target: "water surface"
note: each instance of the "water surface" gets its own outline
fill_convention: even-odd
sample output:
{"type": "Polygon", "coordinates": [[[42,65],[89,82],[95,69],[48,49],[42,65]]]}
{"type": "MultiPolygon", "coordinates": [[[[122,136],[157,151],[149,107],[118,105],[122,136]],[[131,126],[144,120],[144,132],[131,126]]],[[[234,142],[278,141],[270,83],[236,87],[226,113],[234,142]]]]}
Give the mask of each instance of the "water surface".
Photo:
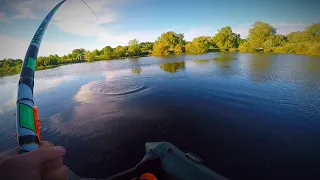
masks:
{"type": "MultiPolygon", "coordinates": [[[[42,138],[64,146],[69,150],[64,161],[74,172],[86,177],[105,177],[132,167],[144,156],[144,143],[150,141],[169,141],[183,150],[195,153],[205,161],[205,165],[231,179],[320,179],[320,173],[320,104],[320,57],[291,55],[269,54],[212,53],[203,55],[190,55],[163,57],[150,57],[68,65],[52,69],[36,72],[35,89],[35,101],[39,109],[42,122],[42,138]]],[[[13,135],[15,131],[15,120],[14,115],[18,75],[0,78],[1,93],[0,98],[0,150],[11,148],[17,144],[13,135]]]]}

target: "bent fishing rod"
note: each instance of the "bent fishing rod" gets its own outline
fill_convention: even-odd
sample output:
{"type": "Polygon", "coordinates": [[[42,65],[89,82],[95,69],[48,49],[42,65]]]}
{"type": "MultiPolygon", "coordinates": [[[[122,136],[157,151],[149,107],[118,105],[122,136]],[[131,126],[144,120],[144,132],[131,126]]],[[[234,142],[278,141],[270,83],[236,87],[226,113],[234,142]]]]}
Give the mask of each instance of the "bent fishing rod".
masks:
{"type": "MultiPolygon", "coordinates": [[[[16,117],[17,137],[20,153],[26,153],[35,150],[39,147],[40,141],[40,123],[38,115],[38,110],[36,106],[34,106],[34,97],[33,93],[34,87],[34,76],[36,68],[36,62],[41,42],[47,27],[49,23],[53,16],[63,3],[64,3],[68,0],[63,0],[54,7],[48,14],[42,22],[34,35],[28,48],[22,65],[18,87],[18,92],[16,105],[17,109],[16,117]]],[[[94,12],[88,5],[88,4],[81,0],[92,12],[98,20],[98,16],[94,12]]]]}

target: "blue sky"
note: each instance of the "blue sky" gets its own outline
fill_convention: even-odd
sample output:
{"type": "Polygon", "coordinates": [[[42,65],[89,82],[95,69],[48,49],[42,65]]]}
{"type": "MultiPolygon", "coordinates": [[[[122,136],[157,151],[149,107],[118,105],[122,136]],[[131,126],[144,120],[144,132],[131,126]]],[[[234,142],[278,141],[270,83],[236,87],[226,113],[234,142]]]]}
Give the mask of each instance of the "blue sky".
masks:
{"type": "MultiPolygon", "coordinates": [[[[242,37],[246,37],[248,30],[255,21],[263,21],[272,25],[278,30],[278,33],[285,34],[292,31],[302,30],[311,23],[320,21],[320,1],[310,0],[271,0],[267,1],[253,0],[231,0],[227,1],[207,0],[91,0],[85,0],[96,13],[100,17],[98,21],[88,8],[79,0],[68,0],[57,12],[47,30],[41,46],[39,55],[59,54],[60,55],[66,54],[77,48],[83,48],[91,50],[96,48],[100,49],[107,45],[115,46],[118,45],[126,45],[129,40],[136,38],[141,41],[153,41],[163,32],[171,30],[181,33],[184,33],[187,40],[191,40],[195,37],[203,35],[208,35],[213,36],[219,28],[230,25],[234,32],[241,34],[242,37]]],[[[0,58],[23,58],[26,50],[35,30],[52,7],[60,1],[56,0],[0,0],[1,5],[0,10],[0,58]]]]}

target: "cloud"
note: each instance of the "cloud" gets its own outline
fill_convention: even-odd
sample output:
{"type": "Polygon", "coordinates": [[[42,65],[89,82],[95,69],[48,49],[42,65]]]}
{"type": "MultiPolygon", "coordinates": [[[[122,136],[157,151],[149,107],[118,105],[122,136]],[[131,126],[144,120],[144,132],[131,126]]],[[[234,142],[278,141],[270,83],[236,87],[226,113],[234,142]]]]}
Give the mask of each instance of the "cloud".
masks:
{"type": "Polygon", "coordinates": [[[286,35],[287,34],[291,32],[302,31],[303,31],[307,28],[308,24],[296,24],[292,23],[294,24],[286,23],[279,23],[275,24],[271,24],[277,29],[277,33],[280,34],[286,35]]]}
{"type": "MultiPolygon", "coordinates": [[[[86,0],[87,4],[92,8],[99,18],[98,20],[88,7],[79,0],[69,0],[63,4],[52,19],[51,25],[66,33],[80,36],[85,38],[81,39],[82,44],[66,40],[61,42],[46,41],[45,36],[38,55],[43,55],[56,54],[61,55],[69,53],[74,49],[82,47],[89,50],[100,49],[107,45],[114,47],[118,45],[127,45],[128,41],[135,38],[141,41],[155,41],[163,32],[176,30],[177,27],[170,27],[163,29],[142,30],[125,32],[113,30],[111,22],[122,22],[121,17],[117,12],[117,8],[122,8],[122,4],[129,4],[132,0],[86,0]]],[[[0,12],[0,22],[10,19],[14,21],[16,19],[36,19],[41,21],[46,15],[60,0],[5,0],[5,5],[11,11],[10,16],[5,12],[0,12]]],[[[25,39],[18,38],[11,36],[0,35],[0,46],[5,48],[0,49],[0,59],[6,57],[19,58],[23,58],[29,43],[29,38],[25,39]]],[[[196,28],[186,29],[182,31],[176,31],[184,33],[185,39],[190,41],[194,38],[200,36],[212,36],[217,33],[218,28],[208,27],[200,27],[196,28]]],[[[308,25],[304,24],[277,23],[279,24],[272,24],[277,30],[279,34],[287,34],[288,32],[302,30],[308,25]]],[[[251,28],[252,23],[232,27],[234,32],[240,34],[242,38],[247,37],[249,28],[251,28]]],[[[17,28],[22,28],[18,26],[17,28]]]]}
{"type": "MultiPolygon", "coordinates": [[[[30,42],[31,41],[20,38],[9,36],[0,36],[0,48],[1,46],[0,53],[0,59],[7,58],[18,58],[23,59],[30,42]]],[[[66,54],[71,52],[77,45],[72,43],[66,43],[50,42],[46,42],[44,41],[41,45],[41,47],[39,51],[39,56],[45,56],[56,53],[60,55],[66,54]]]]}
{"type": "Polygon", "coordinates": [[[190,41],[197,37],[202,36],[212,36],[217,33],[217,30],[213,28],[194,28],[190,29],[184,33],[186,41],[190,41]]]}

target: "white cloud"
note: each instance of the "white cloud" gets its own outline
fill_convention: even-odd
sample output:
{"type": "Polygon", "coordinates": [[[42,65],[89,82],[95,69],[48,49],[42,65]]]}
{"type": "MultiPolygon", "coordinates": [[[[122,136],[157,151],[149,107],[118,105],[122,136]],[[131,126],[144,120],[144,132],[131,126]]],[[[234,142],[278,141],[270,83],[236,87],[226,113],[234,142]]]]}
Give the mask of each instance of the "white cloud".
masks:
{"type": "MultiPolygon", "coordinates": [[[[30,42],[29,40],[25,40],[20,38],[9,36],[0,36],[0,48],[1,46],[0,53],[0,59],[7,58],[18,58],[23,59],[30,42]]],[[[46,56],[52,54],[57,54],[61,55],[69,53],[77,46],[76,44],[68,43],[47,42],[44,41],[41,46],[40,50],[39,51],[39,56],[46,56]]]]}
{"type": "Polygon", "coordinates": [[[276,24],[271,24],[277,29],[277,33],[280,34],[286,35],[287,34],[291,32],[300,31],[306,30],[304,29],[309,25],[307,24],[300,24],[290,23],[292,24],[288,23],[278,23],[276,24]]]}
{"type": "Polygon", "coordinates": [[[197,37],[202,36],[212,36],[216,34],[217,32],[217,30],[213,28],[194,28],[190,29],[184,33],[186,41],[190,41],[197,37]]]}

